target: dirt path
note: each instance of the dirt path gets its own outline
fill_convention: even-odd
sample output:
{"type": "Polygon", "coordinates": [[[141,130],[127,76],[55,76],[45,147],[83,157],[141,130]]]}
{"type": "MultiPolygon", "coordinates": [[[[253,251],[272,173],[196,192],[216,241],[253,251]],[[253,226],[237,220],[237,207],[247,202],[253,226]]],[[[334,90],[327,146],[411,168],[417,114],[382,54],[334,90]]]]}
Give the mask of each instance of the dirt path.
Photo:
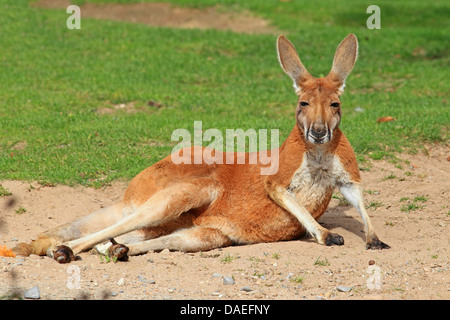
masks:
{"type": "MultiPolygon", "coordinates": [[[[277,34],[280,32],[266,20],[247,11],[239,12],[226,11],[222,8],[217,6],[201,9],[175,6],[168,3],[159,2],[155,3],[137,3],[123,4],[113,3],[97,4],[88,2],[80,7],[82,18],[90,18],[131,22],[155,26],[189,29],[208,29],[227,30],[239,33],[254,34],[277,34]]],[[[65,9],[72,4],[69,0],[40,0],[32,6],[49,9],[65,9]]]]}
{"type": "MultiPolygon", "coordinates": [[[[385,161],[375,161],[369,170],[362,173],[368,209],[380,238],[393,248],[386,251],[365,251],[363,225],[357,211],[334,198],[329,209],[320,222],[345,238],[345,245],[341,247],[325,247],[306,239],[295,241],[230,247],[207,252],[190,254],[175,252],[150,253],[130,258],[129,262],[117,263],[102,261],[99,256],[86,253],[81,253],[82,260],[61,266],[49,258],[35,256],[10,258],[0,257],[0,297],[16,292],[21,296],[30,288],[38,285],[41,299],[240,299],[450,299],[449,231],[450,219],[449,193],[450,189],[450,148],[431,147],[427,155],[404,155],[396,165],[385,161]],[[232,279],[233,284],[224,284],[224,277],[232,279]]],[[[62,186],[51,187],[15,181],[2,181],[1,184],[12,192],[12,196],[0,197],[0,244],[12,247],[19,241],[28,241],[38,233],[115,202],[121,197],[127,184],[119,182],[102,190],[79,187],[73,188],[62,186]],[[19,213],[22,207],[26,212],[19,213]]]]}

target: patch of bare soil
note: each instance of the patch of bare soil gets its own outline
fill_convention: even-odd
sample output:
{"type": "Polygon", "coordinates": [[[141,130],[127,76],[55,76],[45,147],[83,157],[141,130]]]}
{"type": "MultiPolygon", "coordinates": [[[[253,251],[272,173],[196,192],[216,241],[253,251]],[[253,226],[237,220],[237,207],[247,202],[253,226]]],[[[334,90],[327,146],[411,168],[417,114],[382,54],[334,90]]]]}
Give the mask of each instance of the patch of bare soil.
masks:
{"type": "MultiPolygon", "coordinates": [[[[143,3],[121,4],[114,3],[100,4],[86,3],[80,7],[81,11],[81,18],[90,18],[122,21],[145,24],[153,26],[159,26],[192,29],[209,29],[228,30],[239,33],[256,34],[275,34],[279,32],[265,20],[248,12],[235,12],[223,11],[218,6],[201,9],[183,7],[179,7],[166,3],[143,3]]],[[[52,9],[65,9],[71,4],[69,0],[40,0],[32,5],[38,7],[52,9]]]]}
{"type": "MultiPolygon", "coordinates": [[[[131,257],[128,262],[109,262],[87,252],[80,254],[82,260],[63,266],[49,258],[36,256],[8,258],[0,256],[0,296],[9,296],[16,291],[22,297],[25,290],[38,286],[41,299],[238,299],[450,299],[449,231],[450,221],[449,193],[450,189],[450,148],[440,146],[428,147],[428,155],[401,155],[403,160],[395,164],[385,161],[374,161],[370,169],[362,173],[368,211],[380,239],[389,244],[392,249],[380,251],[365,250],[364,226],[356,210],[342,203],[338,193],[320,223],[344,237],[345,245],[338,247],[325,247],[307,239],[293,241],[229,247],[200,253],[160,252],[131,257]],[[231,280],[233,284],[224,284],[224,279],[231,280]]],[[[0,198],[0,246],[14,247],[17,242],[27,242],[41,232],[73,220],[102,207],[117,202],[122,195],[127,183],[119,182],[103,189],[60,186],[53,187],[43,186],[35,182],[2,181],[1,185],[11,191],[13,195],[0,198]]]]}

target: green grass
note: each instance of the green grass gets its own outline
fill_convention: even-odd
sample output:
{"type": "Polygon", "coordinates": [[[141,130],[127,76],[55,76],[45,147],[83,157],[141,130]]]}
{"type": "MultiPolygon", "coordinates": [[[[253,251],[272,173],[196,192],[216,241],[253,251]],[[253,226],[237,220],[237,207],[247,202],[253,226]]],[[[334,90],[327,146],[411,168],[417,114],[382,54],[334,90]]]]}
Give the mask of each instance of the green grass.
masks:
{"type": "Polygon", "coordinates": [[[0,197],[4,197],[12,195],[12,194],[9,189],[4,187],[1,184],[0,186],[0,197]]]}
{"type": "Polygon", "coordinates": [[[220,261],[225,264],[227,263],[231,263],[234,259],[235,260],[239,258],[238,256],[234,256],[230,254],[225,255],[222,259],[221,257],[220,261]]]}
{"type": "Polygon", "coordinates": [[[406,202],[404,201],[408,202],[401,207],[401,211],[409,213],[411,211],[413,211],[424,208],[424,205],[417,204],[420,203],[426,203],[428,200],[428,196],[424,195],[420,195],[422,196],[415,196],[411,203],[410,199],[407,197],[402,197],[399,202],[406,202]]]}
{"type": "Polygon", "coordinates": [[[314,262],[314,265],[321,266],[329,266],[330,264],[327,258],[326,257],[323,259],[319,259],[321,258],[319,255],[319,258],[318,256],[314,262]]]}
{"type": "MultiPolygon", "coordinates": [[[[170,141],[172,130],[185,127],[192,132],[194,120],[202,120],[203,128],[234,129],[280,129],[280,141],[288,135],[294,124],[295,97],[289,80],[277,63],[274,35],[247,35],[215,30],[187,30],[153,27],[137,24],[82,18],[82,30],[70,30],[66,28],[67,13],[63,10],[51,10],[32,8],[27,0],[3,0],[0,5],[0,22],[2,34],[0,38],[0,179],[38,180],[57,183],[101,186],[115,179],[129,179],[170,152],[176,143],[170,141]],[[134,112],[113,109],[119,104],[134,105],[134,112]],[[102,113],[97,110],[111,108],[113,113],[102,113]]],[[[381,30],[367,30],[365,22],[369,15],[365,13],[369,1],[350,0],[337,2],[317,1],[269,1],[171,0],[175,5],[205,7],[219,4],[222,10],[237,11],[246,10],[263,17],[285,33],[296,46],[303,63],[314,76],[328,74],[336,45],[350,32],[356,33],[360,42],[359,60],[347,81],[346,92],[342,98],[343,116],[341,127],[351,142],[359,158],[382,159],[400,151],[417,149],[421,144],[433,142],[447,143],[450,119],[448,86],[450,6],[447,1],[378,1],[381,11],[381,30]],[[397,121],[377,124],[376,118],[391,115],[397,121]],[[364,108],[364,112],[354,112],[356,107],[364,108]]],[[[137,2],[128,0],[93,0],[89,2],[137,2]]]]}
{"type": "Polygon", "coordinates": [[[295,276],[290,278],[289,277],[289,281],[299,284],[303,283],[304,280],[305,279],[300,276],[295,276]]]}
{"type": "Polygon", "coordinates": [[[378,209],[378,208],[383,206],[383,202],[381,201],[371,201],[366,207],[367,209],[371,209],[374,210],[378,209]]]}
{"type": "Polygon", "coordinates": [[[20,206],[19,208],[15,209],[15,213],[20,215],[26,213],[27,211],[26,209],[20,206]]]}

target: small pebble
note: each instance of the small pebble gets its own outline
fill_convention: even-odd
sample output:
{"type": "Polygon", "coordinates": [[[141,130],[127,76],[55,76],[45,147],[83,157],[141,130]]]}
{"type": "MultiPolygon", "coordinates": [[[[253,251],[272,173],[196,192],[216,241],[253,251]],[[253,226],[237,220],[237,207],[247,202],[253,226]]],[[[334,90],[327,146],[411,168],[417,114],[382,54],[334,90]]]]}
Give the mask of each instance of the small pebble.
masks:
{"type": "Polygon", "coordinates": [[[352,287],[342,286],[338,286],[336,289],[340,292],[348,292],[352,290],[352,287]]]}
{"type": "Polygon", "coordinates": [[[369,264],[368,262],[369,265],[374,265],[375,263],[375,261],[373,260],[369,260],[369,264]]]}
{"type": "Polygon", "coordinates": [[[155,284],[155,280],[149,280],[147,279],[143,276],[142,275],[138,275],[138,277],[137,277],[139,281],[144,283],[155,284]]]}
{"type": "Polygon", "coordinates": [[[29,299],[40,299],[40,294],[39,287],[37,286],[35,286],[25,292],[24,294],[24,298],[29,299]]]}
{"type": "Polygon", "coordinates": [[[233,278],[231,277],[223,276],[223,284],[226,285],[234,285],[235,282],[233,278]]]}
{"type": "Polygon", "coordinates": [[[243,287],[239,290],[242,291],[248,292],[253,291],[250,287],[246,286],[243,287]]]}
{"type": "Polygon", "coordinates": [[[294,276],[294,273],[290,273],[286,276],[286,280],[290,280],[290,278],[294,276]]]}

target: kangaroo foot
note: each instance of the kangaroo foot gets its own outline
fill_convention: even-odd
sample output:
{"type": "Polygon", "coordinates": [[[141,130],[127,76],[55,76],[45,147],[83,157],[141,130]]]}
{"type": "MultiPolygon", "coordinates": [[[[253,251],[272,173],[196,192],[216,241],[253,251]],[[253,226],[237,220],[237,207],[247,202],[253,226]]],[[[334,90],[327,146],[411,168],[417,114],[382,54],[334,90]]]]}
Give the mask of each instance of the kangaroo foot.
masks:
{"type": "Polygon", "coordinates": [[[369,241],[366,244],[366,249],[379,250],[384,249],[388,249],[391,247],[385,243],[381,241],[376,237],[374,238],[373,238],[369,241]]]}
{"type": "Polygon", "coordinates": [[[108,254],[110,258],[116,258],[118,262],[119,261],[128,261],[128,254],[129,248],[126,246],[122,244],[117,243],[113,238],[109,238],[109,239],[112,244],[108,249],[108,254]]]}
{"type": "Polygon", "coordinates": [[[67,246],[63,245],[59,245],[52,253],[53,257],[57,262],[62,264],[65,263],[70,263],[71,261],[80,260],[80,257],[74,255],[72,249],[67,246]]]}
{"type": "Polygon", "coordinates": [[[325,244],[328,246],[336,245],[340,245],[339,246],[344,244],[344,238],[338,234],[333,233],[329,233],[326,238],[325,244]]]}

